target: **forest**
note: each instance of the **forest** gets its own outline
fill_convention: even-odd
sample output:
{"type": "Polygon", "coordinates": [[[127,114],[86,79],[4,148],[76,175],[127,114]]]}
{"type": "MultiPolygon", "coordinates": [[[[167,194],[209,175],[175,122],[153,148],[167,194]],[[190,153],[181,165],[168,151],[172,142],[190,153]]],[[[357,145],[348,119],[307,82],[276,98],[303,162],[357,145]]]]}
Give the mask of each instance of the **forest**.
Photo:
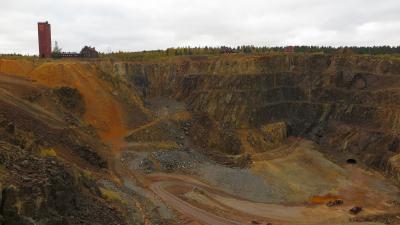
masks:
{"type": "Polygon", "coordinates": [[[250,45],[241,45],[243,46],[231,47],[226,46],[214,47],[185,47],[169,48],[165,50],[157,50],[134,52],[114,52],[101,54],[101,56],[106,58],[110,57],[125,60],[133,60],[144,59],[161,58],[171,56],[209,56],[225,54],[261,54],[285,52],[290,53],[317,53],[334,54],[341,51],[350,52],[356,54],[383,55],[387,55],[400,54],[400,46],[372,46],[368,47],[352,46],[341,47],[323,46],[290,46],[282,47],[284,46],[270,47],[264,46],[262,47],[250,45]]]}

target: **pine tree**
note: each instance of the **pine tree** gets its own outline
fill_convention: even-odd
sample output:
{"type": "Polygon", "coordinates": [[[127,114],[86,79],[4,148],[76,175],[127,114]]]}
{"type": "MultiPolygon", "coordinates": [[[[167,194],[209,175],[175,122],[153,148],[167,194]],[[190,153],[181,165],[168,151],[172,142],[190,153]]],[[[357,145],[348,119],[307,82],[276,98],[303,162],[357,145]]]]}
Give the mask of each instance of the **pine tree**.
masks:
{"type": "Polygon", "coordinates": [[[55,41],[55,44],[53,49],[53,53],[57,54],[61,53],[62,50],[59,46],[57,41],[55,41]]]}

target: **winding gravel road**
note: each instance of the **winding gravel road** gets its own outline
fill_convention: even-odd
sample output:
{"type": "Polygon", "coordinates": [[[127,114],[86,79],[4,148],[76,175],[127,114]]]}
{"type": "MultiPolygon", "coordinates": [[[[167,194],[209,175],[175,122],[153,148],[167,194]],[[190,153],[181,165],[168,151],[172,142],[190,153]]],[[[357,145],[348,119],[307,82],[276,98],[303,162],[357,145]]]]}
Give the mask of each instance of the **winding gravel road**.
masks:
{"type": "Polygon", "coordinates": [[[180,184],[176,182],[168,182],[160,181],[151,184],[150,189],[156,194],[165,202],[176,210],[185,215],[189,215],[198,221],[205,224],[216,225],[240,225],[244,223],[221,217],[196,207],[186,202],[164,189],[168,186],[180,184]]]}
{"type": "MultiPolygon", "coordinates": [[[[184,215],[191,217],[202,224],[215,225],[231,225],[252,224],[251,219],[256,219],[258,224],[267,224],[271,222],[275,224],[317,225],[324,224],[334,225],[355,224],[348,221],[350,217],[346,208],[329,208],[323,205],[314,207],[300,206],[287,206],[275,204],[258,203],[234,198],[228,196],[217,194],[222,192],[213,189],[209,186],[191,177],[176,175],[158,174],[152,177],[153,182],[148,187],[170,207],[184,215]],[[208,193],[207,195],[217,202],[233,210],[231,213],[237,212],[241,212],[241,215],[234,214],[236,219],[227,218],[217,215],[212,211],[207,211],[187,202],[180,198],[174,193],[167,189],[173,187],[184,187],[197,188],[208,193]]],[[[371,223],[365,222],[356,224],[360,225],[377,225],[383,223],[371,223]]]]}

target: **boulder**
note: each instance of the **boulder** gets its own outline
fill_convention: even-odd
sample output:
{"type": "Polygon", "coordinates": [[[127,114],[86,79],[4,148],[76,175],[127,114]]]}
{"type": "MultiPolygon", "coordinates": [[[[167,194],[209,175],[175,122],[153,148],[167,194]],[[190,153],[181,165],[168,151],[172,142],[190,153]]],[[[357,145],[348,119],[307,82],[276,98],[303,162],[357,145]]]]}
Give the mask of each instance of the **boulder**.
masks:
{"type": "Polygon", "coordinates": [[[358,214],[362,211],[362,207],[358,206],[356,206],[352,208],[349,210],[350,213],[354,215],[358,214]]]}

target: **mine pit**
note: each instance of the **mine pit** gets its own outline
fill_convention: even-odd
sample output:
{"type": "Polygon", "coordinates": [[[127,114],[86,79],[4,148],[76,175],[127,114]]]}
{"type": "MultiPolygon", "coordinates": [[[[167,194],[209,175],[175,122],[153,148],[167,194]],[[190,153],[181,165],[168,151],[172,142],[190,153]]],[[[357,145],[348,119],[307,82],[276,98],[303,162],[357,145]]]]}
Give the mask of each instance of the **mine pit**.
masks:
{"type": "MultiPolygon", "coordinates": [[[[21,71],[8,70],[8,75],[0,77],[0,123],[1,147],[0,160],[9,158],[18,163],[8,165],[12,172],[25,169],[17,161],[33,157],[38,166],[58,165],[57,170],[44,173],[61,173],[54,178],[54,185],[66,185],[76,192],[84,187],[84,197],[77,194],[70,197],[81,204],[97,204],[97,208],[90,209],[101,221],[104,208],[113,212],[130,212],[131,219],[141,224],[175,224],[179,223],[212,224],[337,225],[367,218],[376,218],[372,222],[380,225],[388,215],[400,215],[397,205],[386,203],[400,201],[398,182],[400,167],[397,135],[399,110],[392,104],[397,101],[400,70],[400,62],[377,58],[372,63],[370,58],[356,55],[288,54],[246,56],[233,54],[213,57],[173,57],[166,61],[127,60],[97,61],[62,60],[37,62],[0,60],[2,70],[21,64],[21,71]],[[43,94],[25,102],[27,90],[42,90],[43,94]],[[6,125],[11,122],[17,126],[12,137],[6,125]],[[57,178],[75,176],[66,183],[57,178]],[[287,66],[290,60],[296,67],[287,66]],[[70,175],[62,174],[65,169],[70,175]]],[[[37,182],[47,191],[38,174],[33,170],[17,178],[33,183],[37,182]]],[[[18,202],[25,207],[33,204],[23,192],[17,192],[18,202]]],[[[123,224],[121,216],[116,216],[111,224],[123,224]]],[[[49,197],[40,191],[34,192],[43,199],[49,197]]],[[[394,216],[389,216],[394,225],[398,222],[394,216]]],[[[21,189],[24,184],[14,182],[21,189]]]]}

